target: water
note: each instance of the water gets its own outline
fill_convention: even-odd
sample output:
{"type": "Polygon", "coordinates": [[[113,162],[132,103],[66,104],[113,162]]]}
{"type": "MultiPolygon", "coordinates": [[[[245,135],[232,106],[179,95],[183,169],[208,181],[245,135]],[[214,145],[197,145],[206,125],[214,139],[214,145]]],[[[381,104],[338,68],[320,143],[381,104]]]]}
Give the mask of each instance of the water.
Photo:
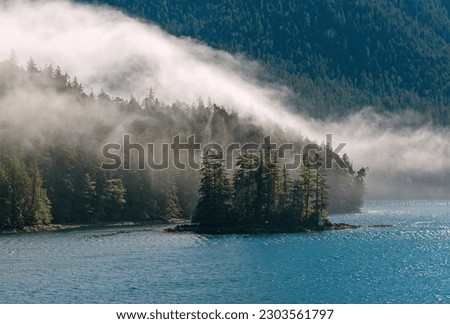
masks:
{"type": "Polygon", "coordinates": [[[450,303],[450,201],[368,201],[362,214],[331,216],[332,221],[356,224],[394,224],[393,228],[368,228],[320,233],[295,234],[210,236],[164,233],[160,227],[143,229],[101,229],[53,233],[8,235],[0,235],[0,303],[450,303]]]}

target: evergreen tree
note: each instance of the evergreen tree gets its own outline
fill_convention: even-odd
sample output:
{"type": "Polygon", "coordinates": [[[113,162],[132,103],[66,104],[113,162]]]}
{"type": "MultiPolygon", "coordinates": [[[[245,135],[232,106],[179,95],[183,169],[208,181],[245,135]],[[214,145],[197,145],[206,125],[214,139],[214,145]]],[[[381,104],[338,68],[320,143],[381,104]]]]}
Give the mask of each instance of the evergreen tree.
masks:
{"type": "Polygon", "coordinates": [[[25,221],[26,225],[40,225],[44,224],[46,225],[50,224],[52,220],[51,209],[51,204],[49,199],[47,195],[47,191],[42,187],[43,183],[42,177],[41,173],[36,164],[30,169],[31,190],[30,191],[30,204],[25,221]]]}
{"type": "Polygon", "coordinates": [[[76,202],[76,208],[78,213],[77,217],[78,221],[89,223],[93,223],[97,222],[102,215],[101,215],[100,211],[102,202],[97,199],[96,184],[95,180],[92,179],[90,173],[85,173],[78,178],[76,189],[74,193],[76,202]]]}
{"type": "Polygon", "coordinates": [[[143,101],[142,104],[144,108],[145,109],[149,110],[153,108],[155,103],[155,94],[153,88],[151,88],[150,87],[149,92],[146,97],[143,101]]]}
{"type": "Polygon", "coordinates": [[[266,149],[262,149],[260,152],[260,164],[255,174],[256,178],[256,195],[257,193],[255,208],[256,209],[255,216],[255,223],[260,224],[267,224],[272,220],[276,219],[278,211],[277,209],[277,205],[279,190],[279,170],[276,155],[266,149]]]}
{"type": "Polygon", "coordinates": [[[141,220],[151,220],[160,219],[165,212],[165,210],[159,206],[164,204],[164,195],[155,190],[152,185],[153,179],[147,171],[141,170],[137,171],[133,171],[123,172],[120,176],[123,180],[123,184],[126,189],[126,203],[124,207],[124,215],[130,219],[141,220]]]}
{"type": "Polygon", "coordinates": [[[300,183],[303,201],[302,204],[303,208],[302,213],[302,219],[308,221],[311,214],[311,200],[313,196],[313,180],[311,171],[309,163],[304,163],[300,169],[300,183]]]}
{"type": "Polygon", "coordinates": [[[356,211],[360,211],[361,208],[364,200],[364,196],[366,192],[365,187],[365,179],[367,175],[367,173],[369,169],[368,167],[363,167],[354,174],[354,183],[352,184],[351,191],[351,197],[352,201],[351,202],[353,206],[356,206],[356,211]]]}
{"type": "Polygon", "coordinates": [[[10,221],[8,213],[9,209],[8,192],[9,186],[8,181],[7,174],[2,161],[0,161],[0,228],[4,226],[10,225],[10,221]]]}
{"type": "Polygon", "coordinates": [[[55,223],[65,224],[79,221],[79,215],[76,211],[79,209],[74,201],[74,197],[76,192],[77,182],[83,178],[75,177],[75,162],[76,160],[74,152],[67,143],[61,143],[57,142],[54,147],[50,147],[46,153],[42,165],[44,176],[44,186],[47,190],[48,196],[52,204],[53,219],[55,223]]]}
{"type": "Polygon", "coordinates": [[[44,70],[43,68],[43,72],[44,76],[48,79],[47,80],[53,79],[54,75],[54,70],[52,66],[53,65],[48,65],[50,66],[45,66],[44,70]]]}
{"type": "Polygon", "coordinates": [[[201,174],[201,182],[199,190],[199,196],[200,196],[193,219],[193,223],[199,223],[203,225],[224,225],[228,222],[230,191],[230,185],[225,168],[224,163],[223,156],[212,150],[209,150],[203,158],[203,167],[200,172],[201,174]]]}
{"type": "Polygon", "coordinates": [[[14,49],[11,49],[9,57],[7,61],[7,63],[9,63],[14,66],[18,66],[18,60],[16,52],[14,49]]]}
{"type": "Polygon", "coordinates": [[[325,221],[327,220],[327,216],[326,210],[328,202],[328,187],[326,183],[326,178],[325,173],[322,168],[316,168],[314,171],[314,191],[313,212],[311,216],[311,220],[314,226],[323,226],[325,221]]]}
{"type": "Polygon", "coordinates": [[[15,227],[50,224],[52,219],[50,199],[48,199],[46,190],[42,186],[42,177],[38,168],[35,164],[28,171],[25,165],[14,156],[12,156],[0,163],[0,226],[5,225],[9,225],[15,227]]]}
{"type": "Polygon", "coordinates": [[[292,220],[294,224],[299,224],[303,221],[304,209],[304,205],[305,201],[303,195],[303,188],[301,179],[297,179],[293,181],[291,205],[289,209],[292,212],[289,215],[292,220]]]}
{"type": "Polygon", "coordinates": [[[97,203],[98,205],[97,212],[99,216],[99,220],[105,221],[106,220],[118,220],[121,218],[126,201],[125,196],[126,191],[123,185],[122,180],[117,178],[107,179],[106,175],[102,172],[98,172],[96,179],[96,184],[95,191],[97,203]]]}
{"type": "Polygon", "coordinates": [[[107,181],[107,189],[106,193],[107,193],[105,204],[105,208],[107,215],[108,219],[116,220],[121,219],[123,211],[124,206],[126,202],[126,190],[123,185],[122,180],[118,178],[114,178],[107,181]]]}
{"type": "Polygon", "coordinates": [[[75,91],[76,94],[80,95],[84,94],[84,88],[82,84],[78,82],[77,76],[76,78],[75,76],[72,82],[71,81],[71,86],[75,91]]]}
{"type": "Polygon", "coordinates": [[[284,165],[281,174],[279,199],[278,203],[280,216],[278,221],[282,224],[284,223],[291,224],[294,222],[294,218],[296,213],[293,209],[294,203],[293,199],[294,197],[293,192],[294,188],[294,184],[292,180],[289,176],[288,171],[286,168],[286,165],[284,165]]]}
{"type": "Polygon", "coordinates": [[[252,223],[255,218],[256,211],[255,207],[257,194],[255,173],[256,168],[255,161],[248,154],[244,154],[237,157],[236,167],[237,165],[233,178],[233,188],[232,211],[233,222],[237,224],[247,224],[252,223]]]}
{"type": "Polygon", "coordinates": [[[107,94],[106,93],[103,88],[102,88],[99,93],[97,97],[97,100],[101,103],[106,104],[112,101],[109,95],[107,94]]]}
{"type": "Polygon", "coordinates": [[[34,73],[38,72],[38,69],[33,59],[33,58],[30,57],[30,58],[27,63],[27,72],[34,73]]]}
{"type": "Polygon", "coordinates": [[[176,186],[174,181],[170,181],[166,193],[166,205],[165,216],[166,220],[177,219],[181,217],[181,214],[182,210],[180,206],[177,193],[176,186]]]}
{"type": "Polygon", "coordinates": [[[26,225],[28,225],[27,218],[31,203],[31,196],[32,188],[31,181],[24,164],[19,161],[15,156],[13,156],[6,160],[5,169],[7,176],[6,210],[6,218],[8,223],[15,227],[20,227],[26,225]]]}

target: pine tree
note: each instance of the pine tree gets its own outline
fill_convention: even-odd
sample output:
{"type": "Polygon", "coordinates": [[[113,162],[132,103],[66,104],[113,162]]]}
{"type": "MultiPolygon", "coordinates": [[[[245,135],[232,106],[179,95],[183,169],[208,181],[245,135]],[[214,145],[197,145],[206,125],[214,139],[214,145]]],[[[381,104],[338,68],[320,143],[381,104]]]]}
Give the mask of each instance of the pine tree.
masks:
{"type": "Polygon", "coordinates": [[[8,194],[8,180],[6,171],[2,162],[1,160],[0,163],[0,228],[4,226],[6,226],[10,225],[10,220],[8,216],[9,207],[8,194]]]}
{"type": "Polygon", "coordinates": [[[14,227],[19,227],[27,225],[27,216],[30,206],[30,200],[32,188],[30,178],[27,173],[26,167],[14,155],[5,162],[5,169],[7,176],[6,211],[6,217],[9,224],[14,227]]]}
{"type": "Polygon", "coordinates": [[[304,221],[308,221],[311,213],[311,200],[313,196],[313,181],[310,167],[309,163],[305,163],[300,169],[300,182],[303,201],[302,204],[303,208],[302,213],[302,218],[304,221]]]}
{"type": "Polygon", "coordinates": [[[33,165],[33,166],[30,170],[31,189],[30,192],[30,204],[25,221],[26,225],[40,225],[44,224],[46,225],[50,224],[52,220],[51,209],[51,204],[49,199],[47,195],[47,191],[42,187],[43,183],[42,176],[40,171],[37,165],[33,165]]]}
{"type": "Polygon", "coordinates": [[[9,57],[7,61],[8,63],[17,67],[18,67],[18,60],[16,52],[14,49],[11,49],[9,57]]]}
{"type": "Polygon", "coordinates": [[[265,223],[269,223],[276,222],[279,217],[279,208],[278,204],[280,192],[280,173],[277,158],[276,152],[263,149],[264,158],[264,162],[262,165],[264,169],[265,207],[264,206],[265,214],[264,218],[265,223]]]}
{"type": "Polygon", "coordinates": [[[44,70],[43,71],[44,76],[48,79],[52,79],[54,76],[54,70],[52,66],[53,65],[48,65],[50,66],[45,66],[44,70]]]}
{"type": "Polygon", "coordinates": [[[255,211],[256,197],[257,196],[256,189],[255,172],[256,166],[254,160],[247,154],[238,156],[236,164],[237,168],[234,174],[233,179],[232,217],[232,221],[237,224],[250,224],[255,217],[256,209],[255,211]]]}
{"type": "Polygon", "coordinates": [[[279,170],[276,155],[271,153],[269,150],[264,149],[260,151],[260,164],[255,174],[256,178],[256,194],[257,194],[255,206],[256,211],[255,214],[255,223],[260,224],[268,224],[277,218],[278,211],[277,208],[277,204],[279,192],[279,170]]]}
{"type": "Polygon", "coordinates": [[[54,72],[54,79],[55,87],[57,91],[61,92],[65,90],[68,84],[68,78],[67,74],[64,74],[63,76],[61,68],[58,66],[57,66],[54,72]]]}
{"type": "MultiPolygon", "coordinates": [[[[120,176],[123,180],[124,186],[126,189],[126,203],[124,207],[124,214],[133,219],[143,220],[156,219],[160,219],[163,214],[164,216],[164,209],[161,209],[158,204],[158,196],[151,184],[153,179],[147,171],[141,170],[139,171],[131,171],[125,172],[120,176]]],[[[163,199],[164,195],[160,198],[163,199]]]]}
{"type": "Polygon", "coordinates": [[[27,63],[27,72],[34,73],[38,72],[37,66],[36,65],[33,59],[33,58],[30,57],[30,58],[27,63]]]}
{"type": "Polygon", "coordinates": [[[328,187],[326,181],[325,173],[322,168],[316,168],[314,174],[315,174],[314,181],[314,198],[313,205],[312,222],[314,226],[322,227],[327,219],[327,215],[326,210],[328,203],[328,187]]]}
{"type": "Polygon", "coordinates": [[[304,203],[305,201],[303,195],[303,188],[302,183],[300,179],[296,179],[293,183],[292,192],[292,196],[290,209],[292,214],[289,216],[291,217],[294,224],[299,224],[303,221],[304,209],[304,203]]]}
{"type": "Polygon", "coordinates": [[[96,184],[95,180],[92,179],[90,173],[84,173],[77,182],[76,189],[74,195],[76,197],[76,201],[75,205],[78,212],[78,220],[87,223],[94,223],[98,221],[99,216],[101,216],[99,211],[101,202],[97,200],[96,184]]]}
{"type": "Polygon", "coordinates": [[[171,180],[169,183],[166,193],[166,203],[165,216],[166,220],[176,219],[181,217],[181,214],[182,210],[179,203],[176,187],[175,182],[171,180]]]}
{"type": "Polygon", "coordinates": [[[199,198],[193,219],[193,223],[199,223],[203,225],[213,225],[218,226],[225,225],[228,220],[230,206],[230,185],[225,168],[224,163],[223,156],[212,150],[209,150],[203,158],[203,167],[200,172],[201,174],[201,182],[199,190],[199,198]]]}
{"type": "Polygon", "coordinates": [[[4,159],[0,164],[0,226],[8,226],[17,227],[50,224],[52,219],[51,210],[51,205],[46,191],[42,186],[42,177],[38,168],[35,164],[28,171],[25,165],[14,156],[4,159]]]}
{"type": "Polygon", "coordinates": [[[319,169],[319,183],[318,181],[319,189],[319,196],[318,194],[319,200],[318,205],[319,211],[322,216],[324,219],[328,219],[327,209],[328,205],[329,194],[328,189],[329,191],[329,187],[327,184],[326,175],[325,171],[321,169],[320,171],[319,169]]]}
{"type": "Polygon", "coordinates": [[[106,200],[104,201],[106,214],[108,219],[117,220],[121,218],[124,206],[126,202],[126,190],[123,185],[122,180],[117,178],[107,180],[106,195],[106,200]]]}
{"type": "Polygon", "coordinates": [[[103,221],[110,220],[117,220],[121,218],[126,201],[125,196],[126,191],[124,187],[121,179],[116,178],[108,179],[104,173],[105,172],[98,172],[95,183],[95,192],[97,203],[97,212],[99,216],[99,220],[103,221]]]}
{"type": "Polygon", "coordinates": [[[74,77],[74,78],[70,85],[71,85],[72,89],[74,89],[77,94],[83,94],[84,92],[84,88],[82,84],[78,82],[78,81],[77,77],[74,77]]]}
{"type": "Polygon", "coordinates": [[[150,110],[154,107],[155,101],[155,93],[152,87],[151,89],[150,87],[149,92],[144,100],[143,99],[142,105],[146,110],[150,110]]]}
{"type": "Polygon", "coordinates": [[[293,204],[293,182],[289,175],[285,165],[284,164],[281,174],[280,184],[278,205],[280,216],[278,221],[282,224],[292,224],[295,212],[292,210],[293,204]]]}
{"type": "Polygon", "coordinates": [[[83,178],[75,177],[74,167],[76,158],[73,150],[64,143],[58,143],[57,147],[53,147],[49,149],[42,165],[43,173],[45,174],[44,181],[44,186],[47,190],[48,197],[52,203],[52,207],[53,219],[55,223],[65,224],[78,221],[79,216],[77,212],[78,208],[74,200],[77,190],[77,182],[83,178]]]}
{"type": "Polygon", "coordinates": [[[101,103],[106,104],[110,102],[111,102],[111,97],[107,94],[106,93],[104,89],[102,88],[97,96],[97,100],[101,103]]]}
{"type": "Polygon", "coordinates": [[[368,167],[363,167],[354,174],[354,182],[352,186],[351,195],[352,200],[351,203],[355,206],[357,206],[356,209],[358,212],[362,206],[364,200],[364,196],[366,192],[365,187],[365,179],[367,175],[367,173],[369,169],[368,167]]]}

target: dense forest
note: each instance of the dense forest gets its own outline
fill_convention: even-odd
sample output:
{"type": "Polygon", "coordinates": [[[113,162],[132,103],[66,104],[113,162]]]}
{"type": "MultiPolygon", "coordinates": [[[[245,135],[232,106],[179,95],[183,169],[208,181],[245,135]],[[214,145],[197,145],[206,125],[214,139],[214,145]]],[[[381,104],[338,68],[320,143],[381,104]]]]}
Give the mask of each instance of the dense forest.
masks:
{"type": "Polygon", "coordinates": [[[293,89],[296,95],[292,103],[301,111],[320,118],[340,117],[368,105],[376,107],[383,111],[413,110],[419,112],[422,119],[420,123],[432,121],[437,125],[449,125],[450,85],[450,22],[448,2],[439,0],[396,1],[370,0],[347,1],[341,0],[252,0],[245,1],[229,0],[186,1],[172,0],[77,0],[81,2],[105,4],[122,9],[130,14],[153,21],[172,34],[198,39],[213,47],[235,53],[240,53],[262,62],[267,73],[262,73],[261,77],[273,82],[281,82],[293,89]]]}
{"type": "MultiPolygon", "coordinates": [[[[40,69],[31,58],[26,67],[19,66],[13,52],[9,59],[0,63],[0,227],[17,228],[39,224],[68,224],[114,222],[131,220],[138,221],[167,222],[175,218],[205,218],[204,208],[219,209],[216,203],[209,200],[205,183],[210,168],[206,162],[201,171],[190,169],[182,170],[172,167],[167,170],[139,170],[137,156],[130,156],[130,166],[108,171],[103,167],[102,147],[107,143],[121,143],[124,134],[130,134],[134,143],[151,143],[157,148],[164,143],[170,143],[176,135],[185,140],[194,133],[199,143],[217,143],[225,146],[229,143],[262,143],[268,133],[279,143],[295,143],[300,148],[307,144],[315,145],[318,149],[325,146],[312,143],[305,137],[275,125],[262,127],[250,119],[211,102],[206,103],[200,98],[196,104],[175,103],[167,104],[160,102],[152,89],[141,102],[132,96],[127,100],[116,97],[112,98],[102,90],[97,94],[85,92],[83,86],[76,77],[71,77],[59,67],[46,66],[40,69]]],[[[261,167],[249,170],[248,165],[254,162],[245,155],[237,156],[233,163],[236,167],[221,174],[227,186],[222,212],[233,216],[236,223],[260,217],[260,221],[277,218],[277,222],[291,222],[289,217],[309,219],[319,214],[326,216],[325,207],[331,212],[355,212],[361,207],[364,193],[364,168],[357,172],[352,167],[347,156],[339,157],[328,146],[320,152],[330,152],[338,163],[330,169],[317,170],[306,168],[287,171],[283,166],[283,161],[273,160],[271,168],[261,167]],[[317,184],[304,184],[308,178],[317,184]],[[304,189],[311,190],[304,199],[304,189]],[[342,169],[338,164],[349,166],[342,169]],[[304,203],[312,205],[303,208],[304,203]]],[[[220,214],[207,212],[210,217],[220,214]]],[[[157,149],[155,155],[162,153],[157,149]]]]}
{"type": "Polygon", "coordinates": [[[276,154],[272,154],[266,147],[258,151],[258,157],[244,154],[240,155],[232,181],[228,179],[222,156],[213,151],[209,151],[204,157],[200,189],[200,196],[192,222],[199,225],[219,228],[234,227],[258,228],[265,227],[322,229],[331,224],[328,219],[327,207],[328,203],[328,187],[324,170],[318,163],[321,158],[318,154],[313,162],[316,167],[312,166],[307,158],[299,170],[299,177],[293,182],[285,166],[280,172],[276,154]]]}

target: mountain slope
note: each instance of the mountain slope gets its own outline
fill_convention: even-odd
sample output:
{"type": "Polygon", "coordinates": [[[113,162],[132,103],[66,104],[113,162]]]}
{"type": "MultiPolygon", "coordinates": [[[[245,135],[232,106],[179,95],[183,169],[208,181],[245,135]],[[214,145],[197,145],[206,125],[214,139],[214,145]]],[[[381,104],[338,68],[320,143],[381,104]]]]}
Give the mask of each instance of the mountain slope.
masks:
{"type": "Polygon", "coordinates": [[[441,1],[384,1],[304,0],[300,1],[258,0],[241,1],[233,0],[214,0],[198,2],[169,0],[103,0],[99,1],[82,0],[78,2],[106,4],[120,8],[131,14],[153,21],[175,35],[192,37],[205,42],[213,47],[237,53],[243,53],[251,58],[262,61],[272,77],[268,77],[270,81],[280,80],[295,90],[298,96],[294,102],[298,108],[316,117],[337,116],[371,105],[392,111],[408,109],[416,110],[437,123],[445,125],[449,123],[448,108],[450,104],[450,21],[448,13],[441,1]]]}

